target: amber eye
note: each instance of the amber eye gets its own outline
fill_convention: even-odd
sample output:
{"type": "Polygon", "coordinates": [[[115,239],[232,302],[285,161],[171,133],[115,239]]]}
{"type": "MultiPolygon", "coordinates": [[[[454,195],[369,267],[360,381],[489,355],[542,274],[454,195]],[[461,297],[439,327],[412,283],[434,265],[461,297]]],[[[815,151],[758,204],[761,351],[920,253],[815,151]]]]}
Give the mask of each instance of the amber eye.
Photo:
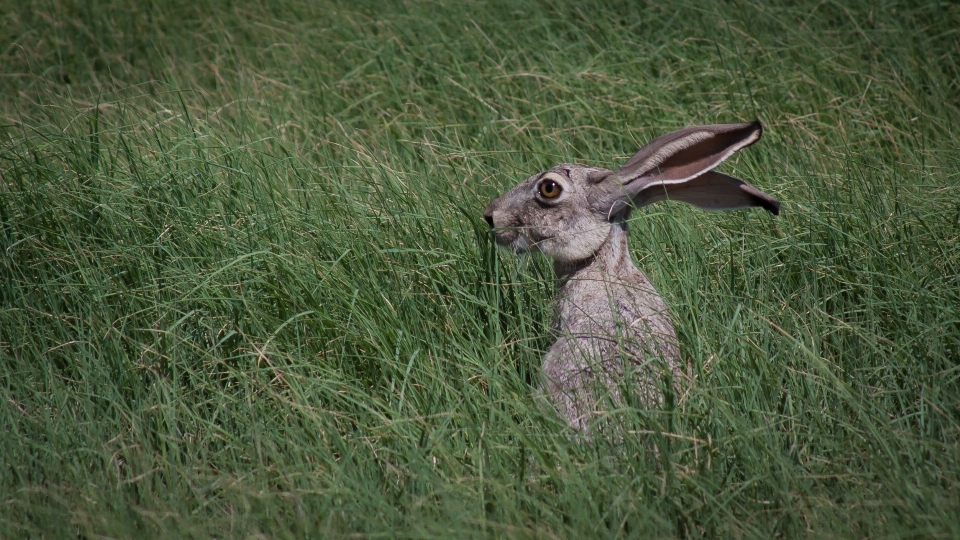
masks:
{"type": "Polygon", "coordinates": [[[540,182],[538,190],[541,196],[548,199],[555,199],[561,194],[562,188],[560,184],[552,180],[546,179],[540,182]]]}

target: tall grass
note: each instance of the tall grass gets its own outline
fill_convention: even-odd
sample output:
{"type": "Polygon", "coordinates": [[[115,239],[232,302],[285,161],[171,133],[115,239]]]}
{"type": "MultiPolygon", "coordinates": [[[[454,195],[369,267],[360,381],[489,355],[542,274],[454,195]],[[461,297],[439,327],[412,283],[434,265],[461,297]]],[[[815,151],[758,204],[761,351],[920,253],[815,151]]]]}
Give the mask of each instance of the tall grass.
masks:
{"type": "Polygon", "coordinates": [[[845,2],[668,4],[609,2],[376,2],[0,0],[0,394],[0,537],[708,537],[960,537],[960,9],[955,3],[845,2]],[[723,167],[784,201],[779,219],[757,211],[715,214],[669,203],[635,213],[631,231],[635,258],[668,301],[696,382],[673,410],[615,410],[638,437],[579,445],[535,395],[554,283],[546,263],[495,250],[480,212],[487,201],[520,179],[563,160],[614,167],[655,135],[689,124],[740,121],[756,117],[767,126],[763,141],[723,167]]]}

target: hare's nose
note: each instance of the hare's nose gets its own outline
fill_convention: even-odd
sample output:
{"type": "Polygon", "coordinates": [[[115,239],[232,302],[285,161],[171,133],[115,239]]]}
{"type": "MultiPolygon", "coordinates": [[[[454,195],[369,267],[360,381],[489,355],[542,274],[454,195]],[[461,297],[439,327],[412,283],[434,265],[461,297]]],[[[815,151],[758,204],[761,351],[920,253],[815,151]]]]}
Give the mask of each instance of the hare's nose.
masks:
{"type": "Polygon", "coordinates": [[[492,229],[493,227],[494,229],[494,223],[492,214],[485,213],[484,216],[485,219],[492,229]]]}
{"type": "Polygon", "coordinates": [[[487,205],[484,211],[484,217],[487,222],[491,228],[494,228],[494,221],[493,217],[494,205],[494,201],[487,205]]]}

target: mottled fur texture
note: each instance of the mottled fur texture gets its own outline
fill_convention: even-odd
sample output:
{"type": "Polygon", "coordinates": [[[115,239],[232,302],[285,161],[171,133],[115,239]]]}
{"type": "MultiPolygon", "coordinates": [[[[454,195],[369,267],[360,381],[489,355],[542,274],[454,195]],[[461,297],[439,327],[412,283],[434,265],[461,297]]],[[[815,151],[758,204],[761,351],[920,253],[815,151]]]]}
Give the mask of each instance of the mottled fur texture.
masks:
{"type": "Polygon", "coordinates": [[[738,150],[758,140],[762,131],[758,122],[685,128],[650,142],[617,171],[564,163],[530,177],[489,204],[483,214],[492,228],[497,242],[518,252],[538,251],[551,258],[558,283],[552,331],[556,339],[543,358],[543,393],[572,428],[581,433],[610,407],[624,404],[623,389],[633,392],[631,403],[644,408],[660,407],[667,393],[677,394],[688,374],[681,359],[672,322],[666,304],[643,273],[632,262],[628,246],[628,219],[632,208],[666,199],[680,200],[706,209],[730,209],[761,205],[776,215],[780,203],[748,184],[710,170],[738,150]]]}

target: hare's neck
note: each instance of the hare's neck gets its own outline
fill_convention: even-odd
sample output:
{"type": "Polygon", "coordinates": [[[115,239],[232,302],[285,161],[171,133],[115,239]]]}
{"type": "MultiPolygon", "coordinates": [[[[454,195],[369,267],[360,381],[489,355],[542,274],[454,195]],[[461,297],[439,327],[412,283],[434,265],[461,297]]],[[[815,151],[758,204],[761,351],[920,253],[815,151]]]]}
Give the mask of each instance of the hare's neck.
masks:
{"type": "Polygon", "coordinates": [[[580,261],[564,262],[555,261],[553,265],[559,288],[564,288],[569,282],[583,279],[609,281],[620,281],[639,271],[632,262],[628,247],[628,234],[626,221],[612,224],[610,233],[604,243],[594,255],[580,261]]]}

